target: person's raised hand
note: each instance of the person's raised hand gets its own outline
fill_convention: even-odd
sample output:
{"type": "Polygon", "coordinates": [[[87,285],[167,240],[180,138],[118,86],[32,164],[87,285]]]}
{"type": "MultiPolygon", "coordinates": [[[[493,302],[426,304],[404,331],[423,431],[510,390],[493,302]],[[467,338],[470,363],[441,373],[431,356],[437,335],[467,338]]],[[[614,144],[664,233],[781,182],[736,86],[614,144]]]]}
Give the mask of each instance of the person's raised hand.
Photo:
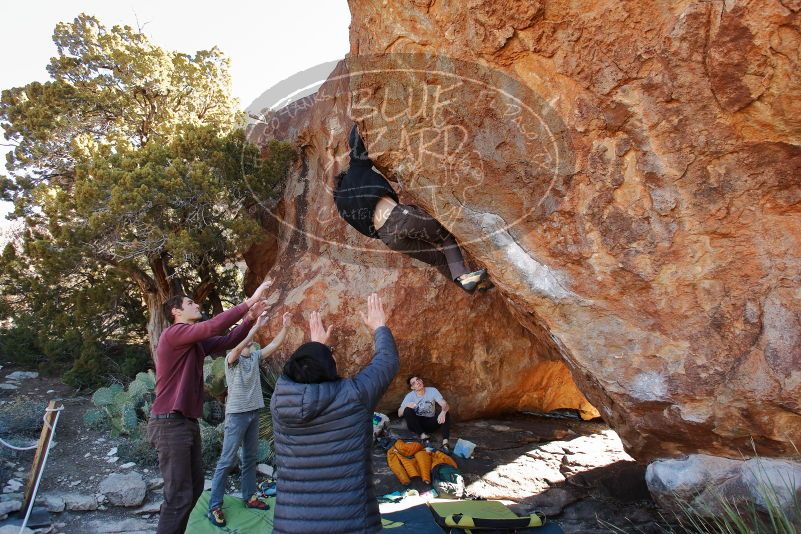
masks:
{"type": "Polygon", "coordinates": [[[282,317],[282,325],[285,329],[286,328],[290,326],[292,322],[292,314],[289,312],[285,312],[282,317]]]}
{"type": "Polygon", "coordinates": [[[250,298],[247,299],[246,302],[248,306],[252,306],[256,304],[259,300],[263,298],[266,291],[270,288],[274,281],[270,278],[267,278],[259,285],[250,298]]]}
{"type": "Polygon", "coordinates": [[[269,318],[268,312],[265,310],[259,315],[257,321],[256,319],[256,324],[257,328],[261,328],[268,322],[269,318]]]}
{"type": "Polygon", "coordinates": [[[367,315],[363,312],[359,312],[362,320],[367,327],[373,332],[378,328],[386,325],[386,319],[381,300],[376,293],[373,293],[368,296],[367,309],[367,315]]]}
{"type": "Polygon", "coordinates": [[[332,324],[326,329],[323,325],[319,312],[314,311],[310,313],[309,324],[311,341],[327,344],[333,328],[332,324]]]}
{"type": "MultiPolygon", "coordinates": [[[[250,335],[254,335],[268,322],[269,316],[267,311],[263,311],[260,315],[257,316],[253,325],[250,330],[250,335]]],[[[252,315],[249,311],[247,315],[252,315]]]]}
{"type": "Polygon", "coordinates": [[[260,300],[251,306],[251,307],[245,317],[246,320],[251,321],[257,320],[266,310],[269,306],[265,300],[260,300]]]}

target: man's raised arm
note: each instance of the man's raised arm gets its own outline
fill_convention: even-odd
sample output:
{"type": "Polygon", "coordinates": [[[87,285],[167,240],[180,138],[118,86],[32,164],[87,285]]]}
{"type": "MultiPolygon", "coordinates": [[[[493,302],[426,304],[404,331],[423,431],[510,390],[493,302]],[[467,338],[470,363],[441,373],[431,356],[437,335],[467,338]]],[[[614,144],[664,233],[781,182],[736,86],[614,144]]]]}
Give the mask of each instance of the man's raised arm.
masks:
{"type": "Polygon", "coordinates": [[[253,305],[259,300],[266,289],[270,287],[273,281],[269,280],[262,283],[251,296],[242,303],[217,315],[211,319],[193,324],[177,323],[163,333],[173,346],[179,346],[193,344],[221,334],[242,318],[253,305]]]}

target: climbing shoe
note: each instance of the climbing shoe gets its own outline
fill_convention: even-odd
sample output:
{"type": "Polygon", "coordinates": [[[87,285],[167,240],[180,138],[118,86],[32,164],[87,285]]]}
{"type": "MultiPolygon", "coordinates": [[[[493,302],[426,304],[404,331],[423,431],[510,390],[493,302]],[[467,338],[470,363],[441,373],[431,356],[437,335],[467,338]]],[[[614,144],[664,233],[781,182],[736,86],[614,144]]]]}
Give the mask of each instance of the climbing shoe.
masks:
{"type": "Polygon", "coordinates": [[[256,495],[252,495],[244,505],[248,508],[264,510],[269,509],[269,505],[259,499],[256,495]]]}
{"type": "Polygon", "coordinates": [[[221,528],[226,526],[226,522],[224,513],[220,507],[215,507],[208,511],[207,516],[211,523],[216,526],[221,528]]]}
{"type": "Polygon", "coordinates": [[[495,287],[493,283],[489,278],[486,278],[483,280],[477,285],[476,290],[480,291],[481,293],[486,292],[495,287]]]}
{"type": "Polygon", "coordinates": [[[485,269],[482,269],[461,275],[455,280],[457,284],[459,284],[461,288],[469,293],[474,292],[478,285],[487,278],[487,273],[485,269]]]}

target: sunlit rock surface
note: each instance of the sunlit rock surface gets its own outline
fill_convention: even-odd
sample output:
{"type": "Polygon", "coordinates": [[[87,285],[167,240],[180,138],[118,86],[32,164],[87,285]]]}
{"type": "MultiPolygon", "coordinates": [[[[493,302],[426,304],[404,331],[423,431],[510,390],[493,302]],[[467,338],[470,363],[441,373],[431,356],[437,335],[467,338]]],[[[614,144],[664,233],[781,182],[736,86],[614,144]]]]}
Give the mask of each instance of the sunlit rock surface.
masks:
{"type": "MultiPolygon", "coordinates": [[[[454,399],[460,414],[472,416],[515,407],[588,407],[569,377],[619,434],[627,451],[639,461],[694,452],[736,457],[752,453],[751,438],[762,456],[791,456],[801,439],[801,96],[799,60],[801,6],[797,1],[649,2],[408,1],[351,0],[351,56],[321,91],[303,120],[286,112],[278,126],[256,128],[251,138],[263,141],[271,135],[297,138],[304,152],[277,211],[301,232],[278,229],[278,263],[269,271],[280,278],[278,299],[319,306],[340,323],[338,356],[349,371],[365,360],[368,342],[351,314],[370,289],[384,292],[401,345],[404,370],[429,376],[454,399]],[[375,246],[337,220],[330,197],[331,178],[343,165],[344,139],[352,119],[360,126],[378,169],[394,182],[404,201],[425,207],[453,232],[476,264],[487,268],[497,288],[488,295],[465,296],[433,271],[405,258],[360,250],[375,246]]],[[[399,379],[388,397],[399,397],[405,387],[399,379]]]]}
{"type": "Polygon", "coordinates": [[[801,439],[801,89],[799,69],[801,5],[796,1],[720,2],[550,1],[392,2],[351,0],[351,65],[359,57],[384,56],[386,64],[403,65],[403,53],[439,55],[486,67],[477,82],[464,75],[456,88],[447,74],[449,60],[418,59],[430,69],[364,73],[350,79],[357,117],[371,149],[382,153],[376,164],[387,175],[406,182],[408,195],[431,212],[447,214],[446,223],[479,264],[488,268],[497,287],[523,326],[552,334],[579,387],[621,437],[628,452],[640,460],[696,452],[737,457],[752,454],[751,437],[762,456],[789,456],[801,439]],[[440,89],[440,107],[415,115],[406,96],[424,87],[440,89]],[[513,110],[516,96],[532,109],[513,110]]]}
{"type": "Polygon", "coordinates": [[[331,189],[333,174],[347,164],[347,135],[352,123],[345,112],[350,83],[343,64],[319,92],[333,95],[329,98],[317,98],[307,110],[304,101],[277,114],[274,124],[269,118],[250,131],[250,140],[263,145],[271,138],[290,139],[298,144],[301,157],[289,175],[281,201],[267,206],[273,215],[264,221],[270,235],[245,255],[250,269],[246,286],[252,286],[265,275],[275,278],[274,291],[269,297],[273,321],[264,329],[263,338],[269,338],[280,326],[279,315],[287,310],[294,312],[295,326],[276,358],[286,358],[302,341],[309,311],[321,310],[325,323],[334,325],[333,347],[341,375],[351,375],[366,364],[372,355],[372,340],[357,313],[365,310],[367,294],[376,290],[382,297],[401,354],[401,369],[379,408],[394,413],[408,390],[407,376],[415,373],[440,389],[452,406],[454,416],[461,420],[518,410],[547,411],[559,408],[578,409],[584,418],[598,417],[598,413],[578,390],[551,337],[544,330],[522,326],[499,291],[468,295],[429,266],[388,250],[380,241],[367,239],[344,223],[335,211],[331,189]]]}

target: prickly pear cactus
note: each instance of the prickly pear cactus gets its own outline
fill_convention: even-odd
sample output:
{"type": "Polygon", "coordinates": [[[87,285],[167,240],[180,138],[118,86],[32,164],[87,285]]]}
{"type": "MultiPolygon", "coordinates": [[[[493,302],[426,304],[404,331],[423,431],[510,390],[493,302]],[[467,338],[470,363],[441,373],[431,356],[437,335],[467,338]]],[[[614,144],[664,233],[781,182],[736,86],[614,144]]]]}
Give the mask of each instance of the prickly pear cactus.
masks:
{"type": "Polygon", "coordinates": [[[225,357],[219,357],[212,360],[208,367],[208,371],[206,374],[206,364],[204,364],[204,374],[205,378],[204,389],[208,395],[218,400],[222,401],[224,397],[227,388],[225,374],[225,357]]]}
{"type": "Polygon", "coordinates": [[[103,429],[109,422],[109,416],[105,409],[99,408],[94,408],[86,411],[83,418],[84,423],[88,428],[95,429],[103,429]]]}
{"type": "Polygon", "coordinates": [[[126,434],[130,434],[137,430],[139,423],[135,406],[130,402],[124,404],[121,409],[121,431],[126,434]]]}
{"type": "Polygon", "coordinates": [[[103,407],[111,405],[118,394],[124,392],[124,388],[119,384],[113,384],[108,387],[102,387],[95,391],[92,397],[93,404],[98,407],[103,407]]]}
{"type": "Polygon", "coordinates": [[[135,380],[142,383],[149,391],[155,391],[155,386],[156,378],[153,370],[149,370],[146,372],[141,372],[136,375],[135,380]]]}

